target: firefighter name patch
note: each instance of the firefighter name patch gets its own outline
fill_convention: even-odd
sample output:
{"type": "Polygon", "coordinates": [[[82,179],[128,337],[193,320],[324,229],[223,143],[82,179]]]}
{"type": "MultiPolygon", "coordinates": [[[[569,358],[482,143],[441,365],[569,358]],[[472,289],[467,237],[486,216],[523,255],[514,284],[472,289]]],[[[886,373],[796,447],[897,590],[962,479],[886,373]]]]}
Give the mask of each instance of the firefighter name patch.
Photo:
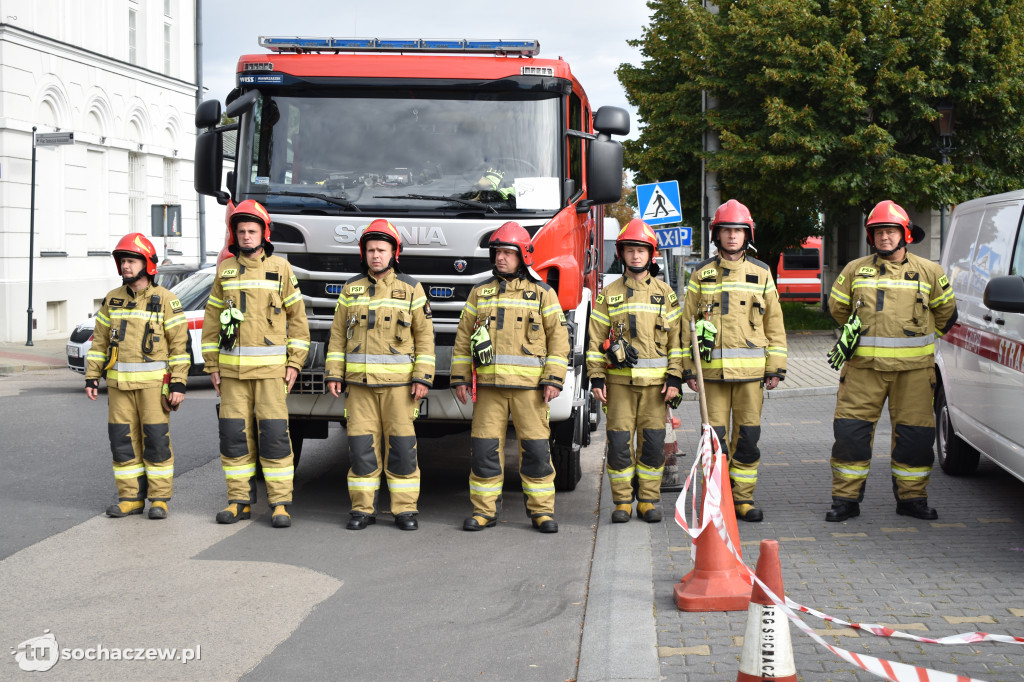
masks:
{"type": "Polygon", "coordinates": [[[939,278],[938,282],[941,287],[945,289],[949,287],[949,283],[948,278],[944,275],[943,275],[939,278]]]}
{"type": "Polygon", "coordinates": [[[349,287],[349,293],[355,295],[361,294],[365,292],[366,288],[367,287],[360,285],[356,286],[349,287]]]}
{"type": "Polygon", "coordinates": [[[613,305],[622,302],[624,298],[624,294],[619,294],[617,295],[609,296],[608,301],[609,305],[613,305]]]}
{"type": "Polygon", "coordinates": [[[173,312],[177,313],[182,311],[182,305],[178,299],[173,299],[175,300],[170,301],[170,306],[173,312]]]}
{"type": "Polygon", "coordinates": [[[868,277],[874,277],[877,272],[875,268],[867,266],[860,268],[856,274],[861,275],[868,277]]]}
{"type": "Polygon", "coordinates": [[[221,278],[229,278],[237,276],[237,269],[233,268],[229,268],[221,271],[221,278]]]}
{"type": "Polygon", "coordinates": [[[403,290],[393,290],[391,296],[392,299],[403,300],[406,298],[406,292],[403,290]]]}
{"type": "Polygon", "coordinates": [[[124,299],[118,298],[111,298],[109,302],[109,306],[114,307],[119,307],[124,305],[124,299]]]}
{"type": "Polygon", "coordinates": [[[699,275],[699,279],[706,279],[713,278],[717,277],[717,268],[708,268],[701,271],[699,275]]]}

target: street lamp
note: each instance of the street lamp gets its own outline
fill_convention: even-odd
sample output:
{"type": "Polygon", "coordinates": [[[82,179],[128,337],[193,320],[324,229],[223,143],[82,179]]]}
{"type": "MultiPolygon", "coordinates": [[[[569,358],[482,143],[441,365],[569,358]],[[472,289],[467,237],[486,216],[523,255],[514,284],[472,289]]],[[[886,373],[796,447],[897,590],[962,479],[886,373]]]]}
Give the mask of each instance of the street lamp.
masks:
{"type": "MultiPolygon", "coordinates": [[[[944,101],[935,107],[940,116],[935,121],[935,126],[939,139],[936,148],[940,156],[941,165],[948,165],[948,155],[952,153],[955,148],[952,143],[954,120],[954,107],[951,103],[944,101]]],[[[940,207],[940,251],[944,244],[945,232],[946,203],[943,197],[943,202],[940,207]]]]}

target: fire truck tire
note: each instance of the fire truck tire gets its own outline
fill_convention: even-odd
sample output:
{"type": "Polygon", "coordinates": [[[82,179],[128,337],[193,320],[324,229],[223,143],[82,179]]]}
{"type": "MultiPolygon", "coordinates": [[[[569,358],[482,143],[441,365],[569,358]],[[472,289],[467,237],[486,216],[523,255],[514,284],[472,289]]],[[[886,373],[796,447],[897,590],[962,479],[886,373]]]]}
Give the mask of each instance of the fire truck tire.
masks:
{"type": "Polygon", "coordinates": [[[556,491],[573,491],[582,477],[581,460],[582,440],[585,427],[580,409],[574,409],[569,420],[553,423],[551,427],[551,453],[552,461],[555,471],[555,485],[556,491]]]}
{"type": "Polygon", "coordinates": [[[959,437],[955,432],[950,418],[948,406],[945,395],[944,387],[940,384],[936,392],[935,401],[936,438],[937,442],[938,458],[940,466],[945,473],[956,476],[972,474],[977,468],[979,463],[979,452],[959,437]]]}

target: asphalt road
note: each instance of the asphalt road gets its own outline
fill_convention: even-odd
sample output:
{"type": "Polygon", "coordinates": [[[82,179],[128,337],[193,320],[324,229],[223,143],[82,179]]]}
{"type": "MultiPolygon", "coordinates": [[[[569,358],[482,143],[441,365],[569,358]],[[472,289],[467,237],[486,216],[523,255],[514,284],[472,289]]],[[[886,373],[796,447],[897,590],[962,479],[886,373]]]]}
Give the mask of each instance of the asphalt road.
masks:
{"type": "MultiPolygon", "coordinates": [[[[557,495],[558,535],[542,535],[529,526],[514,469],[506,485],[503,516],[497,527],[476,533],[462,532],[461,523],[471,510],[468,494],[468,434],[419,441],[423,478],[419,532],[401,532],[383,514],[377,525],[360,532],[344,530],[348,509],[344,431],[333,426],[328,440],[307,442],[297,477],[292,529],[271,529],[265,500],[254,509],[254,519],[230,526],[216,525],[213,515],[226,504],[218,453],[214,394],[207,380],[200,379],[171,423],[176,460],[175,494],[168,521],[151,521],[141,516],[110,520],[101,513],[115,498],[106,433],[106,398],[93,403],[84,396],[81,377],[61,370],[0,378],[0,468],[0,511],[4,519],[0,548],[0,639],[12,647],[49,629],[62,649],[95,647],[201,647],[199,659],[188,663],[160,661],[59,661],[46,679],[116,679],[140,675],[155,679],[395,679],[562,680],[575,678],[597,516],[601,438],[585,452],[584,477],[576,491],[557,495]]],[[[24,676],[11,655],[0,666],[0,678],[24,676]]]]}

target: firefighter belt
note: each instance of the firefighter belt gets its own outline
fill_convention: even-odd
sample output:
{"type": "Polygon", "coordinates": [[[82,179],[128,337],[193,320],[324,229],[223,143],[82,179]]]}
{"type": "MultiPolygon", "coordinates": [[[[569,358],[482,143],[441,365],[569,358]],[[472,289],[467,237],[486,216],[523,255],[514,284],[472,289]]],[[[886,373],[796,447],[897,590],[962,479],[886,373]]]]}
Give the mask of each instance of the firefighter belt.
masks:
{"type": "Polygon", "coordinates": [[[288,428],[288,413],[285,400],[287,383],[281,378],[255,379],[237,379],[222,376],[219,420],[221,459],[227,482],[228,502],[249,505],[256,503],[255,469],[258,457],[266,482],[268,501],[270,506],[291,504],[293,484],[293,459],[288,428]]]}
{"type": "Polygon", "coordinates": [[[497,518],[500,512],[505,460],[504,446],[510,413],[519,443],[519,468],[527,513],[531,518],[553,515],[555,496],[554,480],[555,474],[550,455],[549,442],[548,408],[543,399],[543,392],[539,389],[505,389],[480,386],[475,404],[471,434],[472,454],[471,459],[470,496],[474,509],[473,514],[490,520],[497,518]]]}
{"type": "Polygon", "coordinates": [[[737,503],[752,501],[756,484],[760,452],[758,446],[761,430],[760,424],[763,401],[763,385],[761,381],[729,382],[704,381],[709,419],[727,452],[733,499],[737,503]]]}
{"type": "Polygon", "coordinates": [[[934,417],[932,410],[935,376],[933,367],[899,371],[881,371],[853,366],[848,363],[842,370],[833,425],[835,440],[832,450],[833,497],[858,501],[863,499],[864,487],[869,471],[875,425],[880,415],[884,403],[888,398],[890,419],[892,424],[891,467],[893,490],[897,500],[925,499],[934,457],[934,417]]]}
{"type": "Polygon", "coordinates": [[[635,490],[638,502],[656,503],[660,501],[660,489],[665,461],[664,445],[665,433],[665,404],[661,385],[637,386],[609,383],[607,388],[607,446],[606,467],[615,504],[630,504],[635,490]]]}
{"type": "Polygon", "coordinates": [[[391,500],[391,510],[394,515],[416,512],[420,488],[420,472],[417,461],[417,442],[413,423],[418,411],[418,405],[411,395],[409,385],[385,387],[366,387],[350,384],[346,395],[345,414],[347,418],[349,455],[351,468],[348,474],[348,486],[353,512],[376,516],[381,472],[385,473],[391,500]]]}
{"type": "Polygon", "coordinates": [[[169,419],[161,404],[161,386],[129,390],[122,390],[108,385],[108,432],[113,461],[113,469],[119,501],[140,501],[148,498],[152,501],[167,501],[172,497],[174,460],[169,433],[169,419]]]}

